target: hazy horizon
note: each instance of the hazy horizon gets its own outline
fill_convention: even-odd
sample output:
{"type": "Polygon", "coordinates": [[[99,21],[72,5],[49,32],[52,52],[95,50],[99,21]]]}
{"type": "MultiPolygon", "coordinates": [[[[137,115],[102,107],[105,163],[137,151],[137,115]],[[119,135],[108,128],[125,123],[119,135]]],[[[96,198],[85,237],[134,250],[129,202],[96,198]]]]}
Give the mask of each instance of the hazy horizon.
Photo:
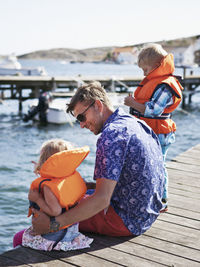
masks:
{"type": "Polygon", "coordinates": [[[165,40],[173,40],[179,38],[186,38],[192,36],[199,35],[200,15],[199,17],[200,1],[196,0],[186,1],[188,0],[169,0],[165,2],[158,0],[149,1],[145,0],[135,1],[137,0],[103,0],[99,1],[95,0],[76,0],[72,1],[62,0],[17,0],[1,1],[1,11],[0,21],[1,25],[0,34],[1,38],[0,55],[4,55],[13,53],[20,55],[42,50],[65,48],[72,49],[83,49],[116,46],[127,46],[150,42],[157,42],[165,40]]]}

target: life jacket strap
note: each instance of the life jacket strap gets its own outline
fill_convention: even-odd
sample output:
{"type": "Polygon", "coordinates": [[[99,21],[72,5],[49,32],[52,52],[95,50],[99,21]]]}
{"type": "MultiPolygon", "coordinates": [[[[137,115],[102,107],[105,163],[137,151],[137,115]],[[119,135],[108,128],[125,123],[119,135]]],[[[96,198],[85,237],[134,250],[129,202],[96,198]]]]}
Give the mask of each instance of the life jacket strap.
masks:
{"type": "Polygon", "coordinates": [[[145,116],[138,111],[132,108],[131,107],[129,112],[130,114],[135,116],[139,118],[141,117],[143,118],[154,119],[165,120],[171,118],[171,114],[169,113],[164,113],[159,116],[151,117],[149,117],[145,116]]]}

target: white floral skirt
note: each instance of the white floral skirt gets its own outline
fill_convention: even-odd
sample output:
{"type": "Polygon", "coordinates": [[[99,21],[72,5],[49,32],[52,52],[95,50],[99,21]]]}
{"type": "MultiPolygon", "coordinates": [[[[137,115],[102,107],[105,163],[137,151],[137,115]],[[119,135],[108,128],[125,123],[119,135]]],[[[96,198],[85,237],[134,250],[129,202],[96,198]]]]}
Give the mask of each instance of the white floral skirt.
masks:
{"type": "Polygon", "coordinates": [[[23,234],[22,241],[22,246],[32,248],[32,249],[48,251],[55,250],[60,250],[65,251],[81,249],[90,247],[90,245],[93,241],[93,239],[86,236],[80,233],[78,229],[78,223],[67,228],[54,233],[50,233],[45,235],[35,235],[37,236],[32,235],[32,227],[28,227],[23,234]]]}

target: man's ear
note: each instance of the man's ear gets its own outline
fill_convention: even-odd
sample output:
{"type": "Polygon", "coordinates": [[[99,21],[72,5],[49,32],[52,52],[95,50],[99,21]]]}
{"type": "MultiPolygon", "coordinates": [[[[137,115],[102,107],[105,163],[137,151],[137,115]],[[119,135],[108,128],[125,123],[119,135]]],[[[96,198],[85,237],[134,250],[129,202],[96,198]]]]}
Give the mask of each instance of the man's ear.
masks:
{"type": "Polygon", "coordinates": [[[103,108],[103,104],[100,100],[96,100],[95,102],[95,106],[98,108],[99,112],[102,112],[103,108]]]}

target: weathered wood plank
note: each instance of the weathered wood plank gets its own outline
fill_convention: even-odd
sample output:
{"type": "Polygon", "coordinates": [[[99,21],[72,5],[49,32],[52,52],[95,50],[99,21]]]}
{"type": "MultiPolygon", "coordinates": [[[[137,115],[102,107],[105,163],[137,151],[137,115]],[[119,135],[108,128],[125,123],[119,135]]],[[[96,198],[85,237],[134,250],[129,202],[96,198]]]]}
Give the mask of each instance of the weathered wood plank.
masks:
{"type": "Polygon", "coordinates": [[[64,262],[69,263],[76,266],[87,267],[100,266],[98,267],[105,266],[112,267],[121,266],[117,264],[119,263],[113,262],[104,258],[97,257],[93,255],[92,255],[88,252],[95,250],[103,249],[106,247],[100,246],[94,240],[93,246],[90,248],[82,250],[72,251],[63,252],[61,251],[55,252],[57,251],[45,252],[40,251],[40,253],[53,257],[54,259],[61,260],[64,262]]]}
{"type": "Polygon", "coordinates": [[[195,187],[200,187],[199,184],[199,173],[194,173],[187,172],[187,173],[181,170],[177,170],[168,168],[168,174],[170,181],[171,181],[182,184],[195,187]]]}
{"type": "Polygon", "coordinates": [[[178,170],[185,171],[187,175],[187,172],[190,172],[200,174],[200,166],[196,165],[191,165],[178,162],[171,161],[171,162],[167,164],[168,167],[172,169],[172,168],[178,170]]]}
{"type": "MultiPolygon", "coordinates": [[[[198,266],[196,259],[192,259],[192,257],[189,258],[178,255],[176,255],[176,252],[172,253],[169,253],[169,251],[164,249],[164,245],[168,242],[163,241],[163,247],[162,249],[159,247],[161,244],[160,240],[156,240],[156,239],[143,236],[139,236],[139,237],[134,238],[120,244],[112,245],[111,246],[111,247],[119,252],[124,252],[128,254],[129,255],[136,255],[139,257],[141,257],[140,260],[143,259],[157,263],[158,263],[169,266],[174,264],[176,266],[183,266],[183,262],[185,264],[195,264],[192,266],[198,266]],[[146,242],[142,240],[145,238],[146,242]],[[153,242],[152,244],[150,243],[153,242]]],[[[134,265],[125,265],[128,266],[136,266],[134,261],[131,263],[134,265]]],[[[99,242],[105,242],[103,240],[99,238],[99,242]]],[[[108,243],[113,238],[109,238],[108,243]]],[[[126,264],[130,264],[127,261],[126,264]]],[[[182,247],[177,245],[177,247],[182,247]]],[[[138,266],[143,266],[142,264],[138,266]]],[[[195,256],[198,257],[195,253],[195,256]]],[[[191,251],[193,251],[192,248],[191,251]]],[[[171,250],[173,249],[172,247],[171,250]]],[[[188,255],[189,257],[189,252],[188,255]]]]}
{"type": "Polygon", "coordinates": [[[160,240],[169,241],[176,244],[183,245],[186,247],[192,248],[198,250],[200,249],[199,245],[192,237],[188,236],[187,235],[187,240],[182,234],[175,232],[171,232],[167,230],[169,229],[162,229],[154,226],[146,232],[143,234],[146,236],[148,236],[160,239],[160,240]]]}
{"type": "MultiPolygon", "coordinates": [[[[176,195],[183,196],[197,201],[199,200],[200,202],[200,192],[193,192],[193,190],[188,191],[186,187],[186,190],[185,187],[179,188],[173,187],[171,181],[170,183],[169,189],[170,193],[171,196],[171,194],[176,195]]],[[[200,187],[199,186],[198,191],[200,191],[200,187]]]]}
{"type": "Polygon", "coordinates": [[[186,193],[190,194],[194,193],[196,199],[196,195],[197,196],[199,197],[200,193],[200,187],[193,186],[189,185],[185,186],[184,184],[180,184],[179,182],[173,181],[171,177],[169,177],[169,192],[172,193],[171,190],[180,190],[182,192],[188,194],[186,193]]]}
{"type": "Polygon", "coordinates": [[[195,199],[190,199],[186,197],[172,194],[169,194],[169,208],[171,204],[172,205],[175,207],[182,208],[184,209],[193,211],[197,213],[198,214],[200,214],[199,205],[198,201],[193,200],[195,199]],[[186,201],[187,199],[187,203],[186,201]]]}
{"type": "Polygon", "coordinates": [[[199,212],[198,214],[195,212],[188,210],[184,209],[184,207],[180,208],[175,207],[171,205],[170,204],[167,214],[174,214],[174,215],[182,217],[183,219],[185,218],[197,220],[199,221],[200,220],[199,216],[200,218],[199,212]]]}
{"type": "Polygon", "coordinates": [[[157,219],[153,226],[154,227],[161,229],[168,229],[169,232],[173,233],[177,233],[185,237],[186,240],[188,236],[189,236],[194,239],[195,242],[199,243],[199,234],[197,234],[197,230],[192,229],[181,225],[172,223],[168,221],[161,220],[157,219]]]}
{"type": "MultiPolygon", "coordinates": [[[[178,263],[181,263],[182,260],[182,258],[183,258],[189,261],[194,262],[200,263],[200,250],[198,250],[188,247],[189,246],[186,247],[182,245],[177,244],[167,240],[161,240],[157,238],[148,236],[144,236],[141,238],[139,238],[133,241],[135,244],[139,244],[149,248],[161,251],[164,253],[170,254],[165,256],[169,259],[172,255],[174,256],[178,256],[177,259],[178,263]],[[178,258],[179,256],[180,258],[180,259],[178,258]]],[[[181,264],[185,263],[186,265],[187,261],[185,261],[181,264]]],[[[174,264],[177,264],[177,262],[174,262],[174,264]]]]}
{"type": "Polygon", "coordinates": [[[191,166],[195,165],[200,166],[200,160],[197,158],[190,158],[186,153],[185,157],[184,155],[177,156],[174,160],[173,158],[172,162],[177,162],[186,164],[186,166],[189,165],[193,165],[191,166]]]}
{"type": "MultiPolygon", "coordinates": [[[[196,234],[200,234],[200,220],[197,220],[188,218],[184,218],[177,215],[166,213],[165,214],[161,214],[158,219],[164,221],[162,220],[166,221],[176,224],[191,228],[191,229],[198,230],[196,234]]],[[[199,244],[200,246],[200,241],[199,244]]]]}
{"type": "Polygon", "coordinates": [[[98,243],[104,245],[105,243],[109,244],[109,248],[105,248],[102,250],[95,250],[91,252],[90,253],[90,254],[95,255],[102,258],[105,258],[118,263],[118,266],[133,266],[137,267],[144,266],[159,266],[166,265],[159,261],[158,258],[154,259],[147,257],[144,254],[141,249],[131,249],[130,251],[130,243],[128,242],[121,242],[123,243],[116,242],[116,246],[114,243],[112,237],[107,238],[103,238],[99,236],[96,236],[95,239],[98,240],[98,243]]]}
{"type": "MultiPolygon", "coordinates": [[[[21,247],[18,248],[13,250],[11,250],[2,254],[3,257],[7,257],[7,258],[16,260],[17,263],[18,261],[18,264],[12,266],[22,266],[20,265],[19,265],[19,261],[22,265],[26,264],[30,266],[33,266],[34,263],[36,267],[38,263],[39,265],[37,266],[42,266],[43,263],[49,264],[49,266],[58,266],[58,262],[53,258],[47,255],[42,254],[38,251],[27,248],[21,247]]],[[[73,265],[66,263],[62,266],[68,267],[66,266],[73,266],[73,265]]],[[[61,266],[59,261],[59,266],[63,267],[61,266]]]]}
{"type": "Polygon", "coordinates": [[[23,262],[17,261],[13,258],[12,260],[12,258],[8,258],[1,255],[0,256],[0,265],[1,267],[10,266],[17,266],[26,267],[31,265],[28,265],[21,263],[23,262]]]}

